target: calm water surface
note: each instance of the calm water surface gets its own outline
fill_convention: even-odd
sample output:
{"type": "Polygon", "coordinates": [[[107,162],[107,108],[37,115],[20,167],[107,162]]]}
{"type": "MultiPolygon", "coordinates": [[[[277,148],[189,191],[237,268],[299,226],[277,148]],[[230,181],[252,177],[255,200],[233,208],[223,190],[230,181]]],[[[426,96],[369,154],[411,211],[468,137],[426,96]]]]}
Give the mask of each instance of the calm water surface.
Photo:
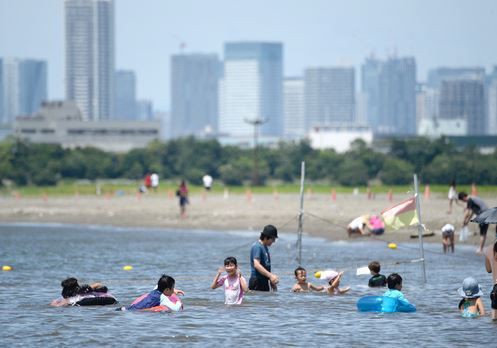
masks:
{"type": "Polygon", "coordinates": [[[497,323],[493,323],[488,316],[475,319],[462,319],[457,309],[459,298],[456,291],[466,276],[473,276],[479,280],[485,295],[483,299],[486,309],[490,310],[491,277],[485,272],[483,258],[474,254],[474,247],[457,246],[456,256],[443,256],[439,243],[425,243],[428,283],[423,286],[419,263],[394,263],[419,258],[417,244],[400,244],[398,250],[390,250],[381,242],[330,242],[304,236],[303,266],[307,268],[310,281],[319,285],[321,280],[311,279],[314,271],[327,268],[346,269],[341,286],[351,285],[352,289],[346,296],[332,297],[319,293],[293,294],[289,291],[294,282],[293,271],[296,265],[295,235],[283,235],[272,248],[273,271],[282,277],[278,293],[246,295],[243,306],[225,307],[223,289],[210,290],[211,281],[224,258],[231,255],[237,257],[242,271],[248,277],[250,244],[258,238],[258,232],[171,231],[64,225],[19,225],[0,225],[0,264],[13,265],[14,271],[0,273],[0,345],[47,346],[99,345],[112,346],[161,346],[165,344],[188,346],[250,345],[271,346],[401,346],[415,345],[423,347],[480,346],[497,347],[497,323]],[[47,303],[60,295],[60,281],[69,276],[77,277],[82,282],[102,281],[106,284],[122,305],[126,305],[139,295],[152,289],[163,272],[175,277],[177,287],[185,291],[183,312],[171,314],[116,312],[113,307],[92,307],[50,308],[47,303]],[[417,313],[374,314],[356,312],[355,302],[362,295],[383,293],[366,288],[368,276],[355,276],[355,268],[367,265],[374,258],[383,263],[382,273],[398,272],[404,277],[404,295],[419,308],[417,313]],[[135,268],[131,271],[123,271],[122,267],[129,264],[135,268]]]}

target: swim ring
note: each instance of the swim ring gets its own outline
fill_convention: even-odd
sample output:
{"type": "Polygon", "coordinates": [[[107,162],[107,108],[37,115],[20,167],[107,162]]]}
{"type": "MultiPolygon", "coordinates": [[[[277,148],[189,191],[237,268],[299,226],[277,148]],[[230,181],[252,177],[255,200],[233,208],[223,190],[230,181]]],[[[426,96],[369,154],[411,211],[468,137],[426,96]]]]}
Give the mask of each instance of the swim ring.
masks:
{"type": "Polygon", "coordinates": [[[357,309],[362,312],[385,312],[389,313],[396,312],[415,312],[416,308],[414,305],[400,301],[394,298],[382,296],[363,296],[358,300],[357,305],[357,309]]]}
{"type": "MultiPolygon", "coordinates": [[[[170,296],[166,296],[170,303],[171,308],[165,305],[160,305],[148,308],[140,309],[140,311],[157,312],[164,312],[177,311],[183,309],[183,306],[181,300],[177,295],[174,294],[170,296]]],[[[150,293],[145,293],[133,301],[130,306],[131,306],[140,302],[146,298],[149,294],[150,293]]]]}

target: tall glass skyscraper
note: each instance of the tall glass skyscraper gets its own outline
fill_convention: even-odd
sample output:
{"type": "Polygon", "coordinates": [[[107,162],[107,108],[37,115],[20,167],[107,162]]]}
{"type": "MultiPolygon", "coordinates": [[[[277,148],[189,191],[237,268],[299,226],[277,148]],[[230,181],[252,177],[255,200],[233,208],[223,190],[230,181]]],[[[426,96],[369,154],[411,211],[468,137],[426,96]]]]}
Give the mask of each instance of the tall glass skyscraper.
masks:
{"type": "Polygon", "coordinates": [[[221,64],[216,54],[179,54],[171,56],[171,136],[176,137],[191,135],[202,135],[217,132],[218,126],[218,85],[221,72],[221,64]]]}
{"type": "Polygon", "coordinates": [[[305,69],[305,106],[306,130],[308,131],[314,126],[319,126],[337,124],[350,123],[354,121],[355,105],[355,72],[354,68],[342,67],[318,67],[305,69]]]}
{"type": "Polygon", "coordinates": [[[380,61],[373,58],[368,58],[362,67],[362,91],[366,97],[367,103],[367,114],[368,122],[375,134],[388,135],[416,135],[416,66],[415,59],[411,57],[405,58],[390,58],[385,61],[380,61]]]}
{"type": "Polygon", "coordinates": [[[47,100],[47,64],[45,61],[33,60],[28,59],[24,60],[13,58],[0,59],[0,124],[10,126],[16,117],[20,115],[28,115],[32,114],[38,110],[42,102],[47,100]]]}
{"type": "Polygon", "coordinates": [[[219,122],[219,129],[221,133],[237,136],[244,136],[253,134],[253,127],[245,121],[253,121],[257,119],[264,120],[261,130],[261,134],[279,136],[283,133],[283,102],[282,98],[283,78],[283,47],[281,43],[252,42],[231,42],[224,45],[224,79],[222,83],[222,111],[219,122]]]}
{"type": "Polygon", "coordinates": [[[66,99],[75,101],[80,109],[84,119],[89,120],[109,119],[113,116],[114,90],[114,7],[113,0],[65,0],[65,17],[66,91],[66,99]]]}
{"type": "Polygon", "coordinates": [[[137,119],[136,92],[136,79],[134,71],[124,70],[118,70],[115,74],[115,97],[114,108],[115,112],[114,119],[131,120],[137,119]]]}

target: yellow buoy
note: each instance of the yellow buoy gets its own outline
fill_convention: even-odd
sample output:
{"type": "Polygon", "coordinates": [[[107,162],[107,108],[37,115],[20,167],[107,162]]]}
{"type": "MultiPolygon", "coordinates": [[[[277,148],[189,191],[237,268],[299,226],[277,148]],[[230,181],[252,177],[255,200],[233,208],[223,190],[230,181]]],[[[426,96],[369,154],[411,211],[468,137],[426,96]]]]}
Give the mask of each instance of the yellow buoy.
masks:
{"type": "Polygon", "coordinates": [[[321,271],[317,271],[317,273],[316,271],[314,275],[315,277],[316,278],[320,279],[321,277],[321,271]]]}
{"type": "Polygon", "coordinates": [[[134,268],[130,265],[127,265],[123,267],[123,270],[128,271],[132,270],[134,268]]]}
{"type": "Polygon", "coordinates": [[[389,243],[388,246],[388,248],[393,249],[397,249],[397,244],[395,243],[389,243]]]}
{"type": "Polygon", "coordinates": [[[2,271],[11,271],[12,269],[12,267],[8,265],[4,265],[3,267],[2,265],[2,271]]]}

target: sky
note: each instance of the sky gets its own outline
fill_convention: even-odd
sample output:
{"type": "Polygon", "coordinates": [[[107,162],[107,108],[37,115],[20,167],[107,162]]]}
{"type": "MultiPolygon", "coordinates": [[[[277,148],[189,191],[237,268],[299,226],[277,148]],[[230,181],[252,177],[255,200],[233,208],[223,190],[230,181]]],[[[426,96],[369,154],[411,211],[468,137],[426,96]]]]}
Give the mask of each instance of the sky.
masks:
{"type": "MultiPolygon", "coordinates": [[[[185,43],[184,53],[217,53],[222,59],[224,42],[241,40],[262,41],[278,41],[284,44],[284,76],[302,76],[306,67],[344,65],[356,67],[356,76],[360,76],[360,67],[365,58],[373,53],[377,58],[384,58],[395,53],[399,56],[415,56],[418,69],[418,80],[424,81],[428,70],[440,66],[483,66],[489,71],[497,62],[497,0],[243,0],[115,0],[116,69],[132,70],[136,72],[138,97],[152,100],[156,109],[166,111],[170,109],[170,55],[179,53],[181,43],[185,43]]],[[[62,99],[64,95],[64,0],[0,0],[0,57],[34,58],[47,60],[49,73],[49,99],[62,99]]]]}

